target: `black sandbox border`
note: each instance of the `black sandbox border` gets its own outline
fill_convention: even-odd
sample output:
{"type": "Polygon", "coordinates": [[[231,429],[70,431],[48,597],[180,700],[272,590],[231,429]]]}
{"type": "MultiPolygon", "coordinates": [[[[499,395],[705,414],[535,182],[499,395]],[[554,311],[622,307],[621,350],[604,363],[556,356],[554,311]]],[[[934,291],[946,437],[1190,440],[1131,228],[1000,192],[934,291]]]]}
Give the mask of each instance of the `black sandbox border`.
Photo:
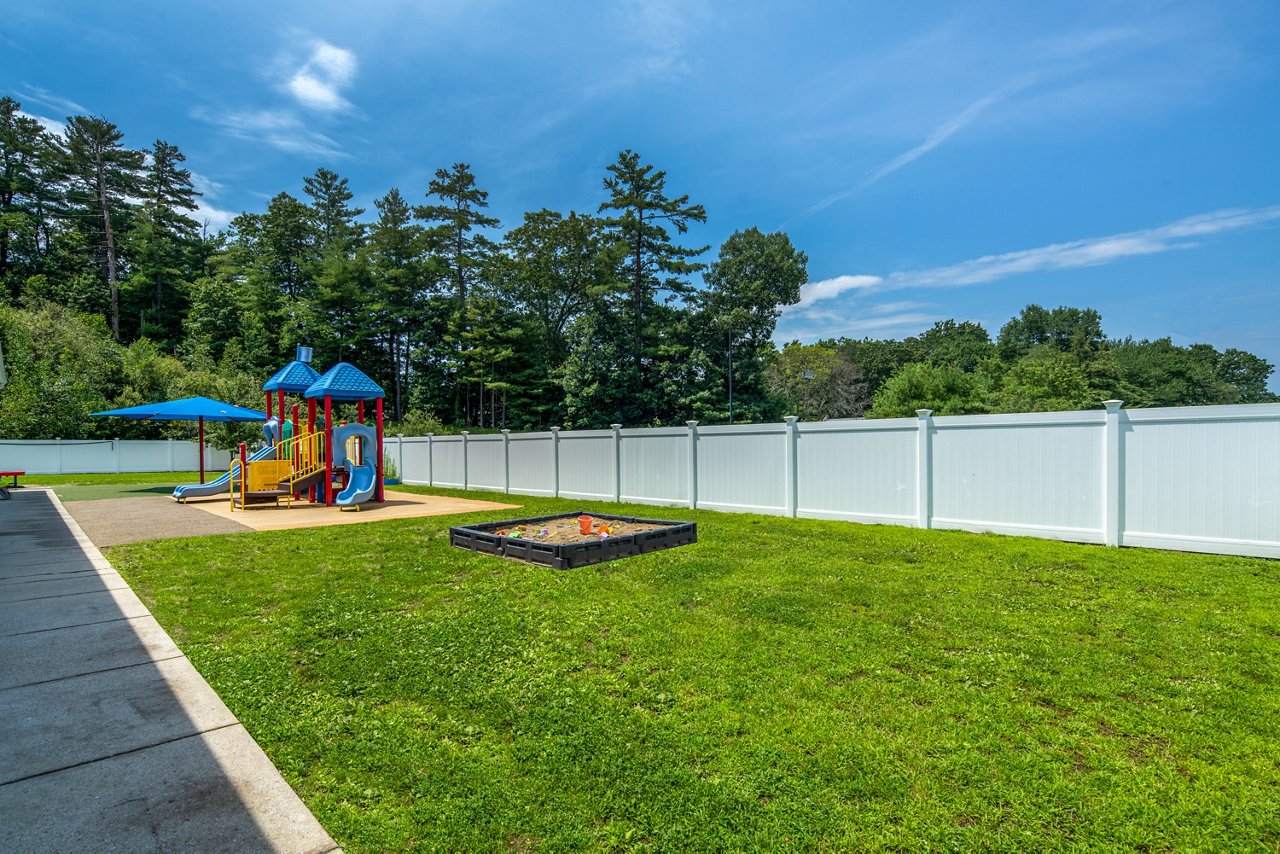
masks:
{"type": "Polygon", "coordinates": [[[593,513],[580,511],[568,513],[455,527],[450,527],[450,544],[455,547],[559,569],[570,569],[690,544],[697,543],[696,523],[649,519],[593,513]],[[659,525],[664,527],[635,533],[575,543],[556,544],[530,539],[498,536],[496,531],[522,524],[528,528],[552,520],[577,517],[585,514],[599,520],[659,525]]]}

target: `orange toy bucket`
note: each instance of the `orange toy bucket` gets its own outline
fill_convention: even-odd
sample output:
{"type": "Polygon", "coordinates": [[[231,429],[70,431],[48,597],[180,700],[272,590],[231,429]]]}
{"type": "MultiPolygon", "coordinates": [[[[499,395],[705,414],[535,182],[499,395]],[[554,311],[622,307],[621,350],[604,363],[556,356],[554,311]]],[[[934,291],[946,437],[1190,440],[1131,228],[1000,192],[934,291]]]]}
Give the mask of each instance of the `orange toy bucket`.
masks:
{"type": "Polygon", "coordinates": [[[589,515],[579,515],[578,520],[580,533],[583,535],[590,535],[592,528],[593,518],[589,515]]]}

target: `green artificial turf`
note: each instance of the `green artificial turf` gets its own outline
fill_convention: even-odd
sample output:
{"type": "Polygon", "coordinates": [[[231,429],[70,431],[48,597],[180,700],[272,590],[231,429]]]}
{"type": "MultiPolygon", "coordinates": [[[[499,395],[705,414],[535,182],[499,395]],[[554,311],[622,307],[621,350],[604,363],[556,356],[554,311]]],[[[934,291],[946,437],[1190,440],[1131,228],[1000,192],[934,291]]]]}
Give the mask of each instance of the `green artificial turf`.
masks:
{"type": "Polygon", "coordinates": [[[923,848],[1276,850],[1280,830],[1280,562],[1065,544],[1040,540],[623,505],[589,505],[592,510],[698,521],[699,544],[563,573],[449,547],[449,524],[577,510],[583,503],[514,497],[524,510],[125,545],[107,554],[337,840],[346,850],[733,850],[923,848]]]}
{"type": "MultiPolygon", "coordinates": [[[[199,471],[189,472],[156,472],[101,474],[30,475],[19,479],[20,484],[52,486],[61,500],[68,501],[137,497],[152,495],[169,495],[178,484],[199,483],[199,471]]],[[[206,482],[218,478],[223,472],[206,472],[206,482]]]]}

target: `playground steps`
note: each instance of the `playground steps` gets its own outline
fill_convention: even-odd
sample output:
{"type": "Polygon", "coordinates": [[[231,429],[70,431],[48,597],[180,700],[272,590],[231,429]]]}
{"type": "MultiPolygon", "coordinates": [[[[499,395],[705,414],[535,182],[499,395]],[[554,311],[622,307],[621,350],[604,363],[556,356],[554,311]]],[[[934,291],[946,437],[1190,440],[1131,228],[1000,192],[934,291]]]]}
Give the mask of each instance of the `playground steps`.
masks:
{"type": "Polygon", "coordinates": [[[314,485],[323,484],[325,473],[324,468],[292,479],[282,479],[278,485],[280,489],[296,493],[300,492],[309,488],[314,485]]]}
{"type": "Polygon", "coordinates": [[[270,503],[278,504],[281,497],[285,497],[291,494],[288,489],[277,489],[275,490],[265,490],[251,491],[233,496],[234,504],[242,507],[250,505],[270,503]]]}

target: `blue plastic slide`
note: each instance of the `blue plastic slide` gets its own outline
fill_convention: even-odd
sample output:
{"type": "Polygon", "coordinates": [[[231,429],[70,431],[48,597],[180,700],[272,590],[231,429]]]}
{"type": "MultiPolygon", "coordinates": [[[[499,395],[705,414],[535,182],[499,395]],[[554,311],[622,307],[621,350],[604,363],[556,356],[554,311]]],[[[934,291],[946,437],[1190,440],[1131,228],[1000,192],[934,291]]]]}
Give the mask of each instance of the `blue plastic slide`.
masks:
{"type": "MultiPolygon", "coordinates": [[[[229,472],[225,473],[215,480],[202,484],[190,484],[177,486],[173,493],[173,498],[179,501],[184,501],[190,498],[204,497],[228,492],[232,477],[239,477],[239,458],[233,461],[229,472]]],[[[261,460],[270,460],[275,458],[275,446],[269,446],[258,451],[247,458],[251,462],[261,460]]]]}
{"type": "Polygon", "coordinates": [[[372,461],[357,465],[348,459],[347,468],[349,475],[347,486],[335,497],[335,503],[340,506],[351,506],[360,504],[370,500],[374,492],[376,483],[376,467],[372,461]]]}
{"type": "MultiPolygon", "coordinates": [[[[190,484],[177,486],[171,496],[176,500],[182,502],[190,498],[203,497],[225,493],[229,490],[232,478],[239,476],[239,459],[235,458],[232,462],[227,473],[212,481],[202,484],[190,484]]],[[[268,442],[266,447],[255,452],[247,458],[249,462],[275,459],[274,435],[277,420],[273,417],[264,426],[263,430],[268,442]]]]}

